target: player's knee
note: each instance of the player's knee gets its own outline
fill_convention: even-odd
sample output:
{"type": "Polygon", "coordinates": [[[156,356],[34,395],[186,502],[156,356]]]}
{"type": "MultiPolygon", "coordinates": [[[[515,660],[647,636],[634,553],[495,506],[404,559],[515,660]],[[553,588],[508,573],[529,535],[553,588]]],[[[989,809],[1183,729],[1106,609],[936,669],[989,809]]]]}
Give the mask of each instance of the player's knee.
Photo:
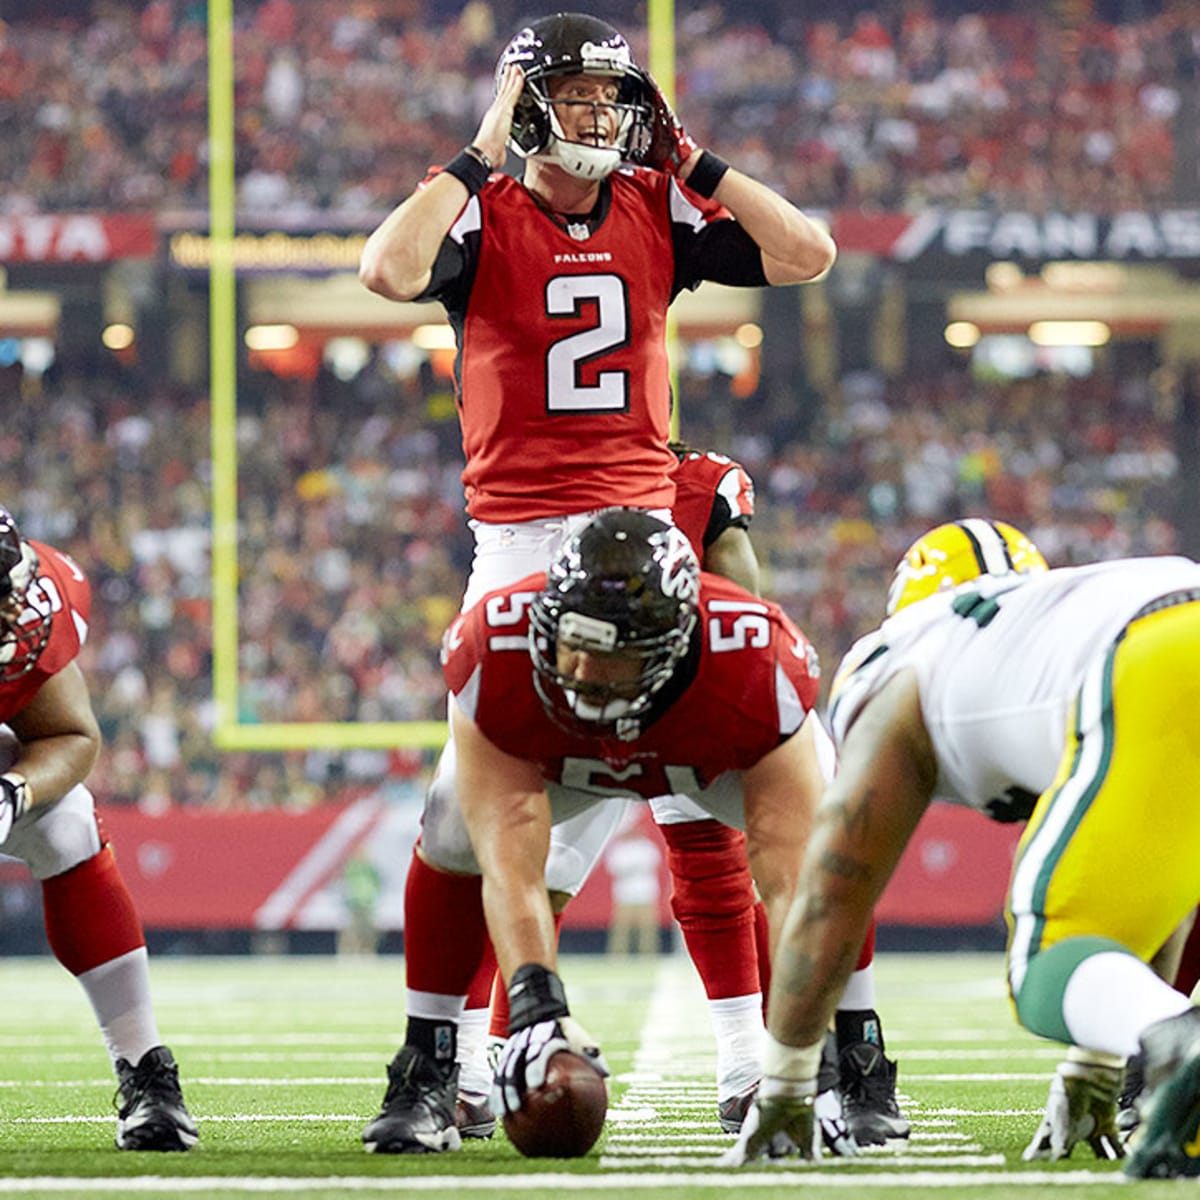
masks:
{"type": "Polygon", "coordinates": [[[660,827],[668,846],[668,862],[673,882],[671,907],[676,920],[686,928],[689,922],[713,923],[751,921],[756,898],[745,851],[745,836],[713,819],[660,827]]]}

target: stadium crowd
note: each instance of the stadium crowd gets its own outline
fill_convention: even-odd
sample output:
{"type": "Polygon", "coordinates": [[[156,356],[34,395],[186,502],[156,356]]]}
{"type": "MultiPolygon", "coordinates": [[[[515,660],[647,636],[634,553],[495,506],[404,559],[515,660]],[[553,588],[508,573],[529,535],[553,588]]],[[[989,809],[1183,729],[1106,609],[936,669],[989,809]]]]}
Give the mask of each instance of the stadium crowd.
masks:
{"type": "MultiPolygon", "coordinates": [[[[1055,211],[1158,208],[1174,198],[1178,128],[1194,122],[1200,40],[1187,0],[1139,4],[1136,16],[1113,22],[1091,14],[1092,5],[1060,4],[978,12],[925,0],[848,6],[835,17],[805,14],[761,0],[756,4],[704,4],[681,15],[677,36],[678,106],[697,140],[811,209],[847,207],[912,211],[926,205],[1055,211]]],[[[302,220],[324,215],[364,226],[408,191],[431,163],[445,163],[470,137],[491,96],[494,56],[524,14],[507,3],[471,0],[449,19],[421,18],[384,1],[348,6],[328,0],[258,0],[238,6],[235,40],[238,189],[243,214],[302,220]]],[[[0,27],[0,214],[87,209],[200,210],[206,206],[207,70],[205,6],[183,0],[152,0],[144,5],[51,6],[0,27]]],[[[623,28],[638,29],[644,20],[631,7],[623,28]]]]}
{"type": "MultiPolygon", "coordinates": [[[[920,380],[851,375],[827,398],[806,440],[788,440],[728,400],[722,375],[686,374],[681,382],[684,437],[738,457],[758,483],[758,514],[750,532],[764,567],[764,588],[804,627],[829,667],[880,615],[880,583],[909,542],[932,523],[963,514],[1000,514],[1027,529],[1055,565],[1177,548],[1176,381],[1167,374],[981,381],[964,365],[920,380]]],[[[312,382],[256,373],[244,379],[239,423],[240,719],[248,722],[441,720],[445,690],[436,656],[441,632],[458,606],[471,546],[462,511],[457,423],[425,415],[442,384],[427,371],[402,380],[379,359],[349,382],[323,372],[312,382]]],[[[29,536],[58,544],[87,566],[94,588],[92,631],[83,659],[108,748],[92,777],[108,803],[304,806],[422,768],[420,756],[375,753],[216,754],[212,744],[208,398],[111,362],[108,372],[82,372],[60,363],[39,379],[9,372],[3,383],[11,416],[0,433],[0,466],[29,536]]]]}

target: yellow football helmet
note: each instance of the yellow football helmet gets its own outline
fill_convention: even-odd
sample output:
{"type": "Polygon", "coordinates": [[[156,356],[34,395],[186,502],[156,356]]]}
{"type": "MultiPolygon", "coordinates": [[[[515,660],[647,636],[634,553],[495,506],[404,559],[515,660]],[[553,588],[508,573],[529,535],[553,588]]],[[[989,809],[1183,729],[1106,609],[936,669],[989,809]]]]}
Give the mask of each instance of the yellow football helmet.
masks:
{"type": "Polygon", "coordinates": [[[948,590],[985,574],[998,575],[1040,573],[1049,569],[1046,560],[1031,540],[1016,528],[1003,522],[972,518],[939,525],[912,544],[898,564],[889,587],[886,608],[887,616],[938,592],[948,590]]]}

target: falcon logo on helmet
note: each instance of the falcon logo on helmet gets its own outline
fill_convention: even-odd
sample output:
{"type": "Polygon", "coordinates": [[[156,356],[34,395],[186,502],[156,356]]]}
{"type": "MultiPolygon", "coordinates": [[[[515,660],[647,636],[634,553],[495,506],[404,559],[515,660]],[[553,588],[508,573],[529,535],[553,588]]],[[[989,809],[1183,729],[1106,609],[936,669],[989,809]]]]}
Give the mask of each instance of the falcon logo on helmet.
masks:
{"type": "Polygon", "coordinates": [[[535,686],[549,714],[570,732],[604,733],[606,728],[627,741],[657,715],[664,690],[689,650],[698,619],[699,563],[683,532],[639,510],[612,507],[597,514],[569,543],[547,572],[547,584],[531,605],[529,634],[535,686]],[[631,663],[629,678],[611,682],[582,681],[564,671],[559,658],[563,649],[621,658],[631,663]]]}
{"type": "Polygon", "coordinates": [[[21,537],[12,514],[0,506],[0,683],[8,683],[20,678],[33,668],[49,640],[52,620],[50,605],[36,607],[31,603],[30,590],[36,578],[39,566],[38,556],[32,545],[21,537]]]}
{"type": "Polygon", "coordinates": [[[938,526],[913,543],[898,564],[889,587],[885,614],[889,616],[929,596],[951,589],[980,576],[1041,573],[1049,569],[1045,559],[1034,544],[1024,533],[1004,522],[981,519],[966,519],[938,526]]]}
{"type": "Polygon", "coordinates": [[[532,22],[513,37],[500,56],[496,71],[497,85],[508,64],[521,66],[526,81],[515,110],[508,144],[519,157],[551,161],[575,177],[598,181],[612,172],[625,159],[639,162],[650,144],[655,88],[634,61],[626,39],[612,25],[584,13],[558,13],[532,22]],[[607,146],[568,140],[555,107],[566,103],[587,104],[615,111],[618,131],[612,143],[607,146]],[[611,104],[583,100],[555,101],[550,96],[548,82],[552,77],[581,73],[612,77],[620,81],[617,99],[611,104]]]}

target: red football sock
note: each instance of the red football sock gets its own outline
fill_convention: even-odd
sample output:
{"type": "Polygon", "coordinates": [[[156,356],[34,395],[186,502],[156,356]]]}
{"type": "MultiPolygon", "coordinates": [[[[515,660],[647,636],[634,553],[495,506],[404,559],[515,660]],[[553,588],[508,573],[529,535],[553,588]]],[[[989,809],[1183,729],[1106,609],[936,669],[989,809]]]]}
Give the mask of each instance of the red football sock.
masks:
{"type": "Polygon", "coordinates": [[[771,974],[769,927],[765,905],[759,900],[754,908],[754,939],[756,950],[759,982],[762,998],[764,1018],[766,1014],[770,990],[771,974]]]}
{"type": "Polygon", "coordinates": [[[745,849],[745,835],[713,819],[658,826],[668,848],[668,863],[673,879],[671,907],[710,1001],[754,994],[760,989],[758,953],[755,944],[755,896],[745,849]]]}
{"type": "Polygon", "coordinates": [[[481,877],[446,873],[431,866],[414,850],[406,882],[405,900],[404,950],[407,987],[411,990],[449,996],[466,995],[484,953],[487,936],[482,902],[481,877]]]}
{"type": "Polygon", "coordinates": [[[493,991],[493,980],[498,974],[497,960],[491,940],[487,937],[484,949],[484,955],[468,989],[465,1008],[469,1010],[485,1008],[491,1002],[493,991]]]}
{"type": "Polygon", "coordinates": [[[145,941],[139,917],[110,847],[105,845],[96,855],[63,873],[42,881],[44,923],[49,944],[54,954],[67,970],[76,976],[144,946],[145,941]]]}
{"type": "Polygon", "coordinates": [[[871,965],[873,961],[876,941],[876,924],[873,916],[862,946],[855,970],[862,970],[871,965]]]}
{"type": "MultiPolygon", "coordinates": [[[[506,1038],[508,1034],[509,1014],[509,1004],[506,986],[498,968],[493,977],[490,1003],[491,1011],[488,1033],[490,1037],[506,1038]]],[[[554,924],[556,936],[560,933],[563,922],[563,913],[554,913],[554,924]]]]}

